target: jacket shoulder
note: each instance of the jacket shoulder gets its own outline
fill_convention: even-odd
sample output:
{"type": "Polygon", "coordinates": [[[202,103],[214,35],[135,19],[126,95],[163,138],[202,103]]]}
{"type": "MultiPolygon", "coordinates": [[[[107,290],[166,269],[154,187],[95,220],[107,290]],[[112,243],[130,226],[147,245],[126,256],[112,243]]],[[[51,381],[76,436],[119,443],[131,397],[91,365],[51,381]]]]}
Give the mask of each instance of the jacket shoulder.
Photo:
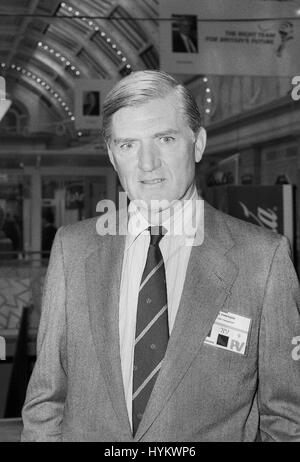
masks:
{"type": "Polygon", "coordinates": [[[81,240],[88,240],[92,236],[96,234],[96,225],[98,217],[94,217],[92,218],[83,220],[75,223],[60,227],[59,229],[59,233],[63,241],[67,240],[71,240],[75,239],[77,242],[81,240]]]}
{"type": "Polygon", "coordinates": [[[215,215],[215,220],[220,223],[220,222],[224,223],[235,243],[244,247],[253,247],[265,249],[273,249],[278,246],[282,239],[282,235],[269,229],[232,216],[226,213],[216,209],[210,205],[207,204],[207,209],[209,210],[209,214],[215,215]]]}

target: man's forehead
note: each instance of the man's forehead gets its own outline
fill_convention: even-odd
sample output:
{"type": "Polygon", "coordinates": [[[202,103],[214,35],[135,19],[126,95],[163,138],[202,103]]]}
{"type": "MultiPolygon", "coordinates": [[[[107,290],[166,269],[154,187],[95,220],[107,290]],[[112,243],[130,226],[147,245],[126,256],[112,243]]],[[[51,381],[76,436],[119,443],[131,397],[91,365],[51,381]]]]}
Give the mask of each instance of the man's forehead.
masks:
{"type": "Polygon", "coordinates": [[[180,131],[187,125],[183,117],[182,112],[175,107],[167,107],[163,104],[159,106],[150,104],[139,107],[130,107],[121,109],[115,113],[112,119],[112,134],[114,138],[133,137],[138,136],[140,132],[147,133],[151,136],[156,133],[168,132],[172,130],[180,131]]]}
{"type": "Polygon", "coordinates": [[[174,93],[172,93],[163,97],[152,98],[147,101],[141,103],[129,105],[122,108],[115,112],[112,117],[112,121],[117,123],[124,122],[128,121],[128,117],[143,118],[151,118],[153,114],[153,116],[162,118],[166,116],[171,117],[175,116],[182,113],[183,105],[180,97],[174,93]]]}

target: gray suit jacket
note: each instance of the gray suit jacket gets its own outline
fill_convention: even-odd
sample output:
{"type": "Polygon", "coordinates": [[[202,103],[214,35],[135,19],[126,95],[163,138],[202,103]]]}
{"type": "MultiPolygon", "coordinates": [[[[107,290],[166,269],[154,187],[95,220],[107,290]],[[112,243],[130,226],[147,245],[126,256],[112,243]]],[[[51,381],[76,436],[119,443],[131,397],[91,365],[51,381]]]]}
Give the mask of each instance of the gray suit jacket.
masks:
{"type": "Polygon", "coordinates": [[[290,257],[286,238],[221,213],[205,204],[205,231],[203,244],[192,249],[180,305],[163,364],[138,431],[133,439],[128,418],[123,388],[120,357],[118,317],[120,280],[125,236],[99,236],[96,232],[96,218],[62,228],[58,231],[53,248],[46,280],[38,339],[38,357],[30,382],[23,411],[24,430],[22,436],[22,441],[186,441],[254,441],[259,433],[264,441],[300,441],[300,363],[296,348],[300,333],[299,306],[300,302],[298,281],[290,257]],[[203,343],[221,310],[251,318],[252,322],[245,355],[203,343]]]}

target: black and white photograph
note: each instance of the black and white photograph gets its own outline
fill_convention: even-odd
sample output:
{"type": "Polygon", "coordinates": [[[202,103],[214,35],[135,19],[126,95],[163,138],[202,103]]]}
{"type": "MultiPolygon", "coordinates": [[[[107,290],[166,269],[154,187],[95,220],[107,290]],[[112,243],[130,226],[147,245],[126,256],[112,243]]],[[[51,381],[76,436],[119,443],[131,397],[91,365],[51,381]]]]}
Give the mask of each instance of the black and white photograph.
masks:
{"type": "MultiPolygon", "coordinates": [[[[233,443],[255,443],[239,446],[251,460],[253,450],[261,455],[263,442],[300,443],[300,0],[51,0],[0,0],[0,442],[22,451],[22,443],[99,443],[98,457],[132,460],[153,457],[213,458],[215,449],[221,459],[237,457],[233,443]]],[[[40,445],[26,445],[31,453],[40,445]]],[[[267,445],[270,460],[273,446],[267,445]]]]}
{"type": "MultiPolygon", "coordinates": [[[[76,78],[74,84],[74,115],[72,112],[71,118],[72,116],[77,134],[84,130],[96,130],[102,123],[102,107],[103,101],[108,91],[112,88],[113,82],[110,78],[101,78],[97,79],[93,78],[76,78]]],[[[68,114],[70,110],[69,106],[66,107],[69,109],[68,114]]]]}
{"type": "Polygon", "coordinates": [[[197,23],[197,17],[194,15],[173,15],[172,30],[172,51],[178,53],[198,53],[197,23]]]}
{"type": "Polygon", "coordinates": [[[83,105],[82,112],[84,116],[99,116],[100,114],[100,93],[96,91],[85,91],[83,94],[83,105]]]}

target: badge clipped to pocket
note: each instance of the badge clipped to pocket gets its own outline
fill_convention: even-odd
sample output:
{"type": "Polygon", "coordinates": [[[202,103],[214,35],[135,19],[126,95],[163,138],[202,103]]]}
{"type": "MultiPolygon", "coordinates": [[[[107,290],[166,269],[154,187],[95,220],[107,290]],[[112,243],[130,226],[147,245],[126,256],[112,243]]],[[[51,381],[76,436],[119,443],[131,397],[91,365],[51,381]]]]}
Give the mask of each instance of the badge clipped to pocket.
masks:
{"type": "Polygon", "coordinates": [[[203,343],[231,351],[243,355],[245,355],[251,323],[251,319],[234,313],[220,311],[215,321],[209,334],[203,343]]]}

